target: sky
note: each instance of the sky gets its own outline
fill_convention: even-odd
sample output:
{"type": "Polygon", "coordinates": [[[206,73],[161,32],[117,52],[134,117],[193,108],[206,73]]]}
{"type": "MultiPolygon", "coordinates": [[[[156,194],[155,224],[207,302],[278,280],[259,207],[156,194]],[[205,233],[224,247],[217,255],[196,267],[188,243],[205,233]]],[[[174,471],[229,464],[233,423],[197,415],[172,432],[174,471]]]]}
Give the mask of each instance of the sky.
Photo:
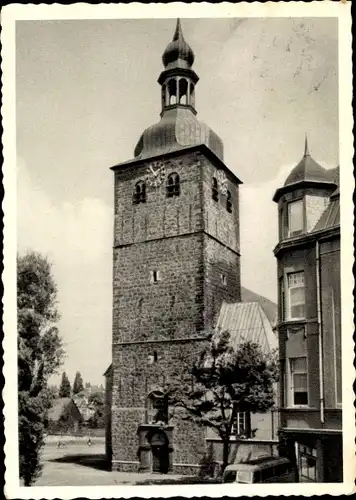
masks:
{"type": "MultiPolygon", "coordinates": [[[[108,167],[133,157],[133,150],[143,130],[159,120],[161,90],[156,80],[163,68],[161,56],[175,29],[175,19],[113,19],[107,20],[17,21],[16,35],[17,205],[17,233],[19,254],[32,249],[46,254],[53,264],[53,273],[58,286],[58,304],[61,315],[59,326],[67,354],[63,367],[72,381],[78,369],[86,382],[103,383],[102,375],[111,361],[113,202],[113,174],[108,167]]],[[[276,302],[276,266],[273,249],[277,241],[277,208],[272,199],[275,190],[282,185],[291,169],[299,162],[304,150],[304,139],[307,132],[311,156],[323,166],[332,168],[338,165],[338,67],[337,20],[333,18],[209,18],[203,19],[182,19],[183,34],[195,53],[194,69],[200,78],[196,88],[196,107],[199,119],[209,124],[223,140],[225,164],[243,181],[240,200],[242,285],[276,302]]]]}

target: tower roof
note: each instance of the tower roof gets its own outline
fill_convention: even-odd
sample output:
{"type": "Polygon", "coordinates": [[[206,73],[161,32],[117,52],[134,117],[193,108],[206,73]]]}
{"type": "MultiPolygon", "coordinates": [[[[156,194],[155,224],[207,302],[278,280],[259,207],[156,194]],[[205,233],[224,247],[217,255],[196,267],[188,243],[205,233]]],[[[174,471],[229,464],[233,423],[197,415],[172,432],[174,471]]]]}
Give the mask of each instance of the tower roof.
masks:
{"type": "Polygon", "coordinates": [[[146,129],[141,136],[135,148],[135,157],[146,158],[165,152],[169,152],[189,146],[204,144],[212,150],[219,159],[223,161],[223,143],[219,136],[207,125],[199,121],[193,113],[188,109],[177,107],[165,111],[159,122],[146,129]]]}
{"type": "Polygon", "coordinates": [[[283,188],[277,189],[273,199],[276,203],[285,192],[290,191],[302,185],[319,184],[332,184],[337,185],[336,177],[338,176],[338,169],[327,170],[315,161],[311,156],[309,150],[307,136],[305,139],[304,155],[298,164],[292,169],[285,182],[283,188]]]}
{"type": "Polygon", "coordinates": [[[194,55],[193,51],[189,45],[185,40],[183,34],[181,26],[180,19],[178,18],[172,42],[169,43],[164,52],[162,58],[163,63],[166,68],[174,63],[180,62],[184,64],[185,62],[188,67],[191,67],[194,61],[194,55]]]}
{"type": "Polygon", "coordinates": [[[319,220],[312,231],[320,231],[336,227],[340,225],[340,195],[339,188],[337,188],[330,197],[330,201],[327,207],[322,214],[319,220]]]}
{"type": "Polygon", "coordinates": [[[195,107],[195,85],[199,78],[191,68],[194,61],[194,54],[191,48],[184,38],[180,21],[178,18],[172,41],[168,45],[164,52],[162,59],[165,67],[158,80],[162,87],[162,109],[160,121],[144,130],[134,150],[135,158],[145,158],[182,149],[186,147],[204,144],[223,162],[223,143],[219,136],[208,126],[197,119],[195,107]]]}

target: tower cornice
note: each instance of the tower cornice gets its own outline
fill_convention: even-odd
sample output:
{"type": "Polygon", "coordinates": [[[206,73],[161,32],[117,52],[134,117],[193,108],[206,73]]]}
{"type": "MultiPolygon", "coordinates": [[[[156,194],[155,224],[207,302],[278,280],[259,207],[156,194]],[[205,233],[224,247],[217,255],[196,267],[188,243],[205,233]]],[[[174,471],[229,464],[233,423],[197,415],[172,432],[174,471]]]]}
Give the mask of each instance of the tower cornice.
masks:
{"type": "Polygon", "coordinates": [[[132,166],[145,166],[148,162],[152,161],[156,161],[165,158],[169,159],[180,155],[185,154],[191,153],[195,151],[203,153],[206,157],[212,161],[217,167],[222,169],[226,171],[233,177],[234,181],[238,184],[244,184],[226,165],[206,144],[202,143],[201,144],[185,147],[173,151],[167,152],[163,152],[156,155],[144,157],[136,157],[132,159],[115,165],[109,168],[114,171],[114,172],[127,169],[126,168],[132,168],[132,166]]]}

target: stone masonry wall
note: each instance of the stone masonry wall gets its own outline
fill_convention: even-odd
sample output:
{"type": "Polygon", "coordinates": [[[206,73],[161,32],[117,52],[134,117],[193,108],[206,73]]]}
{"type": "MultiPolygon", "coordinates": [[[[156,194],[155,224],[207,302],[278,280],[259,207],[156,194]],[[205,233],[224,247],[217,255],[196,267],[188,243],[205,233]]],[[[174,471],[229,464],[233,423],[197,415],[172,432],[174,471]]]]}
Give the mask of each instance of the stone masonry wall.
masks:
{"type": "MultiPolygon", "coordinates": [[[[113,280],[113,353],[112,441],[113,469],[136,470],[138,466],[138,446],[137,427],[146,419],[145,400],[152,387],[161,386],[175,369],[182,366],[182,359],[194,358],[204,345],[206,333],[210,332],[222,301],[240,300],[239,242],[238,231],[238,188],[229,177],[229,188],[232,192],[233,212],[228,213],[223,196],[218,203],[211,200],[211,181],[216,169],[201,153],[192,152],[165,159],[166,173],[178,172],[181,183],[180,197],[167,198],[165,180],[157,189],[147,186],[147,203],[133,205],[132,198],[136,182],[145,179],[149,163],[124,167],[115,173],[115,210],[113,280]],[[152,279],[154,271],[158,280],[152,279]]],[[[190,471],[200,462],[205,446],[204,431],[176,418],[173,423],[174,469],[190,471]]]]}
{"type": "Polygon", "coordinates": [[[185,155],[181,155],[168,159],[161,158],[165,165],[166,179],[172,172],[179,173],[181,190],[180,196],[167,198],[166,193],[166,180],[157,188],[151,187],[146,182],[146,202],[136,205],[132,203],[135,186],[138,181],[144,181],[150,162],[126,168],[115,172],[115,213],[114,236],[114,246],[134,243],[192,233],[200,229],[202,224],[200,181],[200,163],[196,152],[185,155]]]}
{"type": "Polygon", "coordinates": [[[166,340],[195,335],[197,322],[203,318],[203,290],[204,270],[202,266],[203,244],[202,235],[198,233],[187,237],[183,237],[164,239],[114,249],[114,269],[113,342],[156,340],[166,340]],[[151,274],[155,269],[159,274],[159,281],[153,282],[151,274]]]}
{"type": "MultiPolygon", "coordinates": [[[[145,422],[146,416],[145,404],[147,395],[152,390],[168,382],[171,374],[182,366],[184,361],[194,359],[203,347],[204,341],[194,340],[166,342],[168,343],[154,342],[114,346],[115,370],[114,374],[113,415],[113,425],[112,429],[113,441],[113,468],[122,470],[122,462],[132,463],[133,467],[129,468],[127,463],[126,470],[135,470],[134,462],[137,461],[138,440],[137,431],[138,425],[145,422]],[[157,362],[150,364],[149,359],[153,352],[157,352],[157,362]]],[[[174,425],[173,438],[174,457],[172,462],[183,465],[198,464],[204,452],[204,430],[193,426],[177,418],[173,418],[170,423],[174,425]]]]}

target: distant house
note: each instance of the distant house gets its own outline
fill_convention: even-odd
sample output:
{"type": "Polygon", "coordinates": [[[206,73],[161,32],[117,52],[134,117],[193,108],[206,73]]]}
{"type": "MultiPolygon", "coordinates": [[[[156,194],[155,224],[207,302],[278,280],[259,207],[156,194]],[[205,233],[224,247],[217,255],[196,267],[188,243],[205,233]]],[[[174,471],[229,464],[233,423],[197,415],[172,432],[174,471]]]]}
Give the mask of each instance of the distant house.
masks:
{"type": "Polygon", "coordinates": [[[57,398],[49,412],[48,419],[48,431],[50,434],[63,433],[70,433],[79,431],[84,419],[83,419],[82,415],[73,399],[68,397],[64,398],[57,398]]]}
{"type": "Polygon", "coordinates": [[[84,392],[73,397],[74,402],[80,412],[83,419],[83,423],[87,423],[94,414],[95,413],[95,409],[93,405],[89,403],[88,397],[86,396],[84,392]]]}

